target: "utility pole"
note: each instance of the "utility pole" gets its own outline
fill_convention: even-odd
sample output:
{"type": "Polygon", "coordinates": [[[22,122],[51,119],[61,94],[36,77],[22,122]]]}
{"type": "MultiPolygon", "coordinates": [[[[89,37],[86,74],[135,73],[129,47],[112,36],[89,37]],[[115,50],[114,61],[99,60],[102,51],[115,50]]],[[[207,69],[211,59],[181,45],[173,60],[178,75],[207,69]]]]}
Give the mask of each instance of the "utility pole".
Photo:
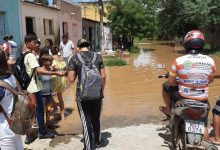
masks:
{"type": "Polygon", "coordinates": [[[104,43],[103,36],[104,38],[103,31],[103,17],[104,13],[103,4],[102,0],[98,0],[99,6],[100,21],[100,47],[102,56],[105,55],[104,44],[104,43]]]}

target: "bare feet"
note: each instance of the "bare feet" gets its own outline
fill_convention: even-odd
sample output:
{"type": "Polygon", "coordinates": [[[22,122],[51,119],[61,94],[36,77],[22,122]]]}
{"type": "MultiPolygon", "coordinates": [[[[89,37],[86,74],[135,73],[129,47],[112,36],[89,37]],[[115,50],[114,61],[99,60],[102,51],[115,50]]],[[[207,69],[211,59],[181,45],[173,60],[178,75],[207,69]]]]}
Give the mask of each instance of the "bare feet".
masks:
{"type": "Polygon", "coordinates": [[[212,139],[212,143],[216,145],[220,145],[220,141],[218,140],[212,139]]]}

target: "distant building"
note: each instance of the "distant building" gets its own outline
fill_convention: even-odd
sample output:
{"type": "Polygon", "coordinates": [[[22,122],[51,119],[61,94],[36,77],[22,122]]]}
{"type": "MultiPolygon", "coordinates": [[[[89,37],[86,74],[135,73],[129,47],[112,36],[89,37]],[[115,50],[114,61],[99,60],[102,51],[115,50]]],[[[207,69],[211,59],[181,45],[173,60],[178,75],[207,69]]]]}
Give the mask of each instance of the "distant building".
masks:
{"type": "Polygon", "coordinates": [[[59,44],[60,38],[60,26],[61,22],[60,15],[60,9],[56,7],[44,5],[45,4],[36,3],[28,1],[21,1],[21,14],[22,30],[23,36],[27,34],[36,33],[36,34],[40,39],[43,47],[45,45],[44,41],[48,38],[52,39],[55,44],[59,44]]]}
{"type": "Polygon", "coordinates": [[[3,42],[3,37],[10,34],[13,35],[14,38],[12,39],[18,44],[18,48],[20,48],[23,40],[21,35],[21,31],[20,12],[20,1],[18,0],[0,0],[0,43],[1,45],[4,41],[3,42]]]}
{"type": "Polygon", "coordinates": [[[82,22],[81,9],[81,5],[79,3],[75,3],[71,1],[73,0],[61,0],[61,19],[62,25],[61,32],[61,36],[66,33],[68,33],[69,37],[69,39],[73,41],[74,45],[76,45],[78,40],[82,38],[82,22]]]}

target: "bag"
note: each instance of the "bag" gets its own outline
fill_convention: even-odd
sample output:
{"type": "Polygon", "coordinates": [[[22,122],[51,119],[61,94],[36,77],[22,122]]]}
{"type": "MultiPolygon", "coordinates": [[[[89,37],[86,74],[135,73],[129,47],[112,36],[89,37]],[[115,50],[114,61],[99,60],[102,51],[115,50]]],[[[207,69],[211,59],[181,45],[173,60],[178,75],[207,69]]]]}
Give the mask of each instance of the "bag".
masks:
{"type": "Polygon", "coordinates": [[[31,77],[29,77],[28,73],[27,73],[25,64],[24,63],[24,59],[27,54],[31,53],[32,52],[27,52],[23,54],[21,54],[21,56],[17,58],[16,62],[13,67],[13,73],[21,87],[22,90],[27,90],[28,87],[34,74],[35,70],[34,68],[34,72],[33,70],[31,77]]]}
{"type": "Polygon", "coordinates": [[[102,98],[101,92],[102,88],[102,81],[100,73],[96,66],[94,64],[96,60],[97,56],[97,53],[94,53],[94,56],[91,62],[86,64],[82,57],[80,53],[77,53],[77,56],[79,60],[82,64],[81,74],[81,78],[79,82],[80,82],[80,99],[81,101],[86,100],[96,100],[102,98]]]}
{"type": "Polygon", "coordinates": [[[2,112],[8,122],[10,128],[14,133],[22,135],[25,135],[28,130],[29,129],[31,128],[32,120],[33,117],[35,112],[35,108],[31,106],[32,101],[28,95],[26,94],[22,94],[18,92],[10,85],[7,82],[0,80],[0,87],[2,87],[8,90],[13,93],[15,98],[14,101],[12,113],[10,118],[8,117],[1,104],[0,105],[0,112],[2,112]]]}

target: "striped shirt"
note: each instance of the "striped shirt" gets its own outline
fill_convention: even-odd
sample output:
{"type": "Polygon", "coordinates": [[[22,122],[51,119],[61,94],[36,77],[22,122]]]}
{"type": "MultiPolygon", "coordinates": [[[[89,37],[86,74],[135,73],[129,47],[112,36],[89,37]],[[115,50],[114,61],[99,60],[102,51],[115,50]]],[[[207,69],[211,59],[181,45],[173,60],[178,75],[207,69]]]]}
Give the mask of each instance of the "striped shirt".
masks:
{"type": "Polygon", "coordinates": [[[207,100],[208,98],[208,86],[211,76],[215,70],[216,69],[215,64],[213,59],[208,56],[200,54],[190,54],[180,57],[178,57],[174,62],[172,66],[172,70],[170,74],[172,76],[178,77],[179,79],[178,85],[179,87],[179,91],[180,95],[186,98],[197,100],[207,100]]]}

